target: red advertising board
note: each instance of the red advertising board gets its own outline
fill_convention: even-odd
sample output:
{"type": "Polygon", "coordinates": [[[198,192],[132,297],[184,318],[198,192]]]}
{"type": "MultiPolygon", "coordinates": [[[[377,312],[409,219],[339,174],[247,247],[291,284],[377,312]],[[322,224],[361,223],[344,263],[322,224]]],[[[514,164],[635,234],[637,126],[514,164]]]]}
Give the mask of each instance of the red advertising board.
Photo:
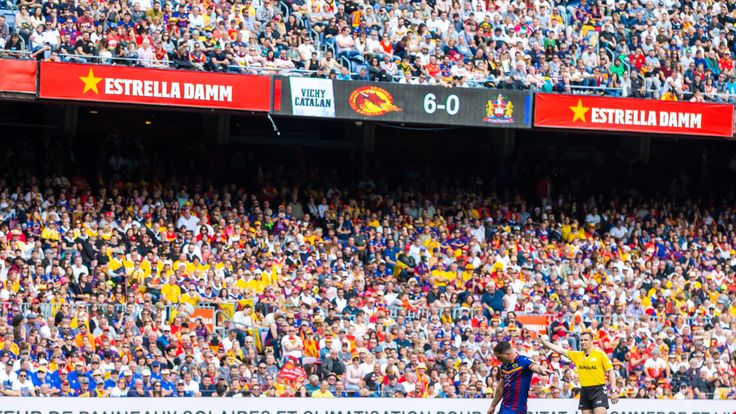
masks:
{"type": "Polygon", "coordinates": [[[211,333],[214,329],[215,323],[215,312],[213,308],[194,308],[194,313],[190,316],[193,321],[199,318],[202,318],[203,324],[208,327],[211,333]]]}
{"type": "Polygon", "coordinates": [[[549,317],[544,315],[519,315],[516,319],[526,328],[531,331],[535,332],[539,334],[546,334],[549,321],[549,317]]]}
{"type": "Polygon", "coordinates": [[[35,94],[36,90],[37,61],[32,60],[0,59],[0,92],[15,92],[35,94]]]}
{"type": "Polygon", "coordinates": [[[122,103],[238,110],[261,111],[268,112],[271,108],[271,78],[267,76],[230,74],[176,70],[152,69],[117,66],[93,65],[49,62],[42,62],[39,93],[40,98],[113,103],[122,103]]]}
{"type": "Polygon", "coordinates": [[[734,126],[734,107],[730,104],[700,103],[602,97],[579,95],[535,94],[534,126],[539,127],[636,132],[668,134],[732,137],[734,126]]]}

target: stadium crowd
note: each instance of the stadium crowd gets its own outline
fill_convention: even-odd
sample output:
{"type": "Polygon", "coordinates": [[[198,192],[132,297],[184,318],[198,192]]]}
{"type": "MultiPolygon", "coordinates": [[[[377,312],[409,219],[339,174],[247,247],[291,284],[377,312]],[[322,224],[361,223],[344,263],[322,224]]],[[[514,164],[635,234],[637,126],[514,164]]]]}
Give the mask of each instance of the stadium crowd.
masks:
{"type": "Polygon", "coordinates": [[[395,1],[311,0],[153,1],[149,0],[52,2],[44,0],[3,0],[8,8],[17,8],[11,27],[0,14],[0,48],[4,57],[41,59],[230,72],[298,74],[332,78],[459,86],[478,86],[698,101],[733,101],[736,90],[733,56],[736,51],[736,7],[732,1],[650,0],[583,0],[395,1]]]}
{"type": "Polygon", "coordinates": [[[21,141],[0,162],[3,172],[0,205],[0,394],[8,396],[242,396],[491,398],[500,368],[490,349],[498,340],[511,340],[519,351],[555,371],[550,377],[535,378],[530,395],[536,398],[576,396],[580,389],[574,369],[563,357],[543,351],[536,332],[518,321],[525,315],[549,315],[549,336],[555,342],[575,349],[580,332],[589,331],[614,362],[622,398],[736,399],[736,260],[733,204],[688,197],[686,176],[674,181],[668,194],[653,198],[617,196],[612,193],[580,200],[564,190],[567,181],[540,175],[531,196],[492,189],[474,179],[453,184],[415,173],[402,184],[389,185],[383,176],[351,179],[324,175],[297,162],[288,171],[275,165],[246,174],[242,167],[256,165],[234,152],[229,159],[233,174],[250,177],[258,184],[222,185],[186,177],[144,172],[145,181],[126,177],[161,167],[146,156],[141,143],[102,145],[125,150],[99,154],[94,179],[74,171],[34,176],[28,166],[68,166],[65,142],[49,143],[41,163],[21,141]],[[200,306],[217,308],[215,331],[193,313],[200,306]]]}

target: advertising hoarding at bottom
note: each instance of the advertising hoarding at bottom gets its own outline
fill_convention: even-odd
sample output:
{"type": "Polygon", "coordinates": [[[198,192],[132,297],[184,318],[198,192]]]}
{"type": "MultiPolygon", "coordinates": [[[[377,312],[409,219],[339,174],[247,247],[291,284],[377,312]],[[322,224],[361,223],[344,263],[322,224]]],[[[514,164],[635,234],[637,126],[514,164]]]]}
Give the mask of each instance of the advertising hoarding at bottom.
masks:
{"type": "MultiPolygon", "coordinates": [[[[251,399],[229,398],[124,398],[125,402],[110,398],[95,399],[85,398],[2,398],[4,414],[487,414],[491,399],[401,399],[375,398],[368,401],[361,398],[266,398],[251,399]]],[[[736,402],[721,400],[665,400],[625,399],[610,407],[607,414],[736,414],[736,402]]],[[[578,400],[568,399],[529,399],[527,414],[577,414],[578,400]]]]}

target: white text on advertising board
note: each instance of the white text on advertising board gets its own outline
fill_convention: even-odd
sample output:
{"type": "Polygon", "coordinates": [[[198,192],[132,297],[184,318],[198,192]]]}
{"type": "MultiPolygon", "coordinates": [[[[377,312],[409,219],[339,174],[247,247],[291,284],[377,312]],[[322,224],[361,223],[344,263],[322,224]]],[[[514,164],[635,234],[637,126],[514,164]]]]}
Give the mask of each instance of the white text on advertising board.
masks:
{"type": "Polygon", "coordinates": [[[217,85],[193,83],[186,83],[146,80],[141,80],[110,78],[105,78],[104,89],[106,95],[120,95],[138,97],[163,98],[170,99],[185,99],[205,101],[224,102],[232,102],[232,86],[226,85],[217,85]]]}
{"type": "Polygon", "coordinates": [[[637,110],[625,109],[601,108],[592,107],[592,112],[591,121],[594,123],[606,124],[611,123],[621,125],[648,126],[699,129],[702,127],[702,114],[698,113],[691,113],[637,110]]]}

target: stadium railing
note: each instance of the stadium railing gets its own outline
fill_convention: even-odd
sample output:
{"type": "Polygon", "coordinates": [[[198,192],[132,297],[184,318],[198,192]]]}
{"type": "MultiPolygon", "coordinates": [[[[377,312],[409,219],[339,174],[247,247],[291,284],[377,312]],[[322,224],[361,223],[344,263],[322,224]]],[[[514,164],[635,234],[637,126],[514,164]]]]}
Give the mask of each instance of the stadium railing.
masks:
{"type": "MultiPolygon", "coordinates": [[[[154,61],[145,66],[146,61],[139,58],[117,57],[84,56],[75,54],[59,55],[59,61],[63,62],[135,67],[150,69],[185,70],[194,71],[196,70],[176,67],[173,61],[154,61]]],[[[319,71],[293,68],[282,68],[270,66],[228,65],[225,71],[216,71],[222,73],[259,75],[270,76],[311,76],[319,71]]],[[[616,87],[606,86],[593,86],[569,84],[565,86],[572,94],[594,94],[616,97],[627,97],[627,92],[623,86],[616,87]]],[[[736,94],[726,93],[711,93],[703,95],[705,102],[726,103],[736,103],[736,94]]],[[[470,79],[465,79],[465,85],[475,88],[493,88],[498,79],[490,77],[484,80],[470,79]]],[[[33,51],[12,51],[0,50],[0,60],[5,59],[18,60],[8,54],[20,55],[20,59],[31,60],[33,51]]],[[[649,88],[645,90],[650,96],[642,99],[659,99],[651,96],[657,94],[662,94],[665,89],[665,84],[659,89],[649,88]]],[[[530,90],[534,92],[546,92],[536,87],[527,86],[523,88],[510,88],[514,90],[530,90]]],[[[397,75],[390,78],[393,83],[400,83],[404,76],[397,75]]],[[[347,72],[353,81],[360,73],[353,70],[347,72]]],[[[347,58],[337,58],[352,67],[354,66],[347,58]]],[[[687,101],[693,95],[689,92],[683,91],[687,101]]],[[[421,83],[425,85],[432,85],[429,83],[421,83]]],[[[215,71],[203,71],[210,73],[215,71]]],[[[630,67],[626,69],[631,72],[630,67]]],[[[364,68],[364,65],[357,65],[364,68]]],[[[641,77],[639,73],[635,75],[641,77]]]]}
{"type": "MultiPolygon", "coordinates": [[[[46,319],[54,317],[61,307],[62,303],[44,303],[34,304],[26,302],[21,303],[9,302],[0,302],[0,315],[11,313],[18,313],[25,315],[37,312],[46,319]],[[33,306],[38,306],[36,311],[33,306]]],[[[74,315],[79,309],[83,309],[88,312],[93,305],[97,305],[101,312],[106,315],[108,314],[107,307],[108,303],[94,303],[77,301],[69,303],[71,307],[71,314],[74,315]]],[[[133,308],[133,315],[128,314],[128,304],[114,304],[114,309],[113,314],[124,313],[128,316],[138,317],[145,307],[143,304],[132,304],[133,308]]],[[[163,311],[167,321],[172,314],[185,304],[162,304],[162,306],[152,306],[153,309],[160,309],[163,311]]],[[[202,304],[197,306],[192,306],[192,309],[216,309],[216,304],[202,304]]]]}

